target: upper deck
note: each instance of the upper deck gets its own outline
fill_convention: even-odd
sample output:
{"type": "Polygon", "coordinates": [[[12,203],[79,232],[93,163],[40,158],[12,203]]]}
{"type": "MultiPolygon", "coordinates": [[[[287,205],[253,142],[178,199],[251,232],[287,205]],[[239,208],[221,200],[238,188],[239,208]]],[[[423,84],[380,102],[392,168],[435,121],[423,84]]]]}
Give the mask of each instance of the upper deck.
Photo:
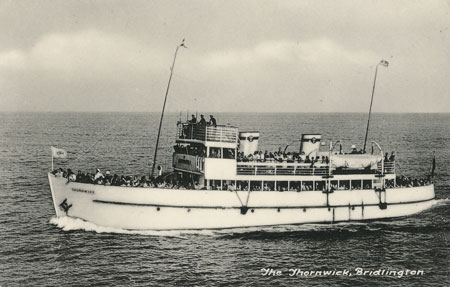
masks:
{"type": "Polygon", "coordinates": [[[225,125],[219,125],[215,126],[198,124],[184,123],[179,122],[177,125],[177,142],[193,142],[202,143],[206,145],[217,145],[222,143],[225,146],[236,146],[238,141],[238,128],[233,126],[225,125]]]}
{"type": "Polygon", "coordinates": [[[267,162],[237,162],[237,175],[248,175],[275,176],[279,175],[286,176],[284,175],[303,176],[315,176],[317,175],[322,176],[330,174],[330,175],[357,174],[363,175],[372,174],[395,174],[395,162],[378,162],[375,169],[342,169],[334,167],[331,167],[327,164],[315,164],[313,165],[305,163],[267,162]]]}

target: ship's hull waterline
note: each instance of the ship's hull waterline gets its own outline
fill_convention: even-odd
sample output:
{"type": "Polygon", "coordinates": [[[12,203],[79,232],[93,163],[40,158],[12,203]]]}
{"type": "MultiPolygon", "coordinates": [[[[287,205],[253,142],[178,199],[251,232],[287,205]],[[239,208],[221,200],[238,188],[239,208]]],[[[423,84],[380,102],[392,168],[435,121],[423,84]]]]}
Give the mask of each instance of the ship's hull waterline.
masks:
{"type": "Polygon", "coordinates": [[[338,190],[328,194],[317,191],[287,192],[259,191],[252,192],[244,191],[192,190],[108,186],[70,182],[64,179],[48,174],[55,210],[58,217],[67,216],[82,219],[100,226],[134,230],[212,229],[311,223],[327,223],[369,220],[407,216],[426,210],[436,203],[434,189],[434,185],[406,188],[392,188],[380,193],[373,190],[338,190]],[[245,204],[249,209],[241,207],[245,204]]]}

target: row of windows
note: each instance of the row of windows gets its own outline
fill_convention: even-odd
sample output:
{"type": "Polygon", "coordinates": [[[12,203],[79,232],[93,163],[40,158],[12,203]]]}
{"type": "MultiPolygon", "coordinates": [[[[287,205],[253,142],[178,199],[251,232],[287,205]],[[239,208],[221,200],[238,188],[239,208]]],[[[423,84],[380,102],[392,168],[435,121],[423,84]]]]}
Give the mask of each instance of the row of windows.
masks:
{"type": "MultiPolygon", "coordinates": [[[[322,191],[327,189],[328,181],[321,180],[319,181],[244,181],[222,180],[210,180],[209,185],[211,189],[222,190],[239,190],[243,191],[247,190],[256,191],[311,191],[318,190],[322,191]]],[[[330,180],[330,188],[336,190],[370,189],[374,188],[372,180],[330,180]]]]}
{"type": "MultiPolygon", "coordinates": [[[[196,144],[182,145],[178,144],[174,146],[174,150],[176,153],[192,155],[203,157],[205,157],[207,153],[206,147],[202,145],[196,144]]],[[[208,157],[213,158],[236,159],[235,149],[231,148],[209,147],[209,153],[208,157]]]]}
{"type": "Polygon", "coordinates": [[[235,159],[235,149],[230,148],[226,148],[210,147],[209,152],[209,157],[212,158],[218,158],[231,159],[235,159]]]}

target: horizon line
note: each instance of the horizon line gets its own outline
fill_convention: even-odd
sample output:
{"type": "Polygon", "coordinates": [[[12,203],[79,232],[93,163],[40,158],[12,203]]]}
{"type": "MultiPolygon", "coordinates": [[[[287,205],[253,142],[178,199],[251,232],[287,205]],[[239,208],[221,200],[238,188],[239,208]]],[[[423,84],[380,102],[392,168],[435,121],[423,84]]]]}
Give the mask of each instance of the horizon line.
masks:
{"type": "MultiPolygon", "coordinates": [[[[327,111],[300,111],[296,112],[290,111],[286,112],[280,111],[207,111],[203,111],[203,113],[218,113],[241,114],[367,114],[367,112],[351,112],[337,111],[333,112],[327,111]]],[[[160,111],[46,111],[24,110],[0,110],[0,113],[142,113],[156,113],[160,114],[160,111]]],[[[409,112],[395,111],[391,112],[381,111],[373,112],[371,114],[450,114],[450,112],[428,112],[430,111],[422,112],[415,112],[417,111],[409,112]]],[[[166,114],[177,114],[181,113],[185,114],[187,112],[192,113],[192,111],[167,111],[166,114]]],[[[200,112],[196,112],[194,113],[200,114],[200,112]]]]}

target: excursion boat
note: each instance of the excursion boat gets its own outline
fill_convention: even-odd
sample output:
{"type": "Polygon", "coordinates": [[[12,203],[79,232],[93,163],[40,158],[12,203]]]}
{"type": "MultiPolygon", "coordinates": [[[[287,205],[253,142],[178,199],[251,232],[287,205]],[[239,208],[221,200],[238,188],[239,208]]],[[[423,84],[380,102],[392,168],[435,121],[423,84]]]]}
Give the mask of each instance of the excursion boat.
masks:
{"type": "Polygon", "coordinates": [[[271,158],[243,161],[237,154],[253,155],[258,150],[259,132],[239,132],[238,128],[226,125],[208,126],[179,122],[173,161],[174,174],[180,183],[192,183],[197,189],[110,186],[72,182],[65,178],[48,174],[55,210],[58,217],[65,216],[80,218],[98,225],[126,229],[147,229],[156,230],[179,229],[207,229],[312,223],[332,223],[346,221],[358,221],[407,216],[423,211],[435,203],[434,185],[430,182],[419,186],[400,187],[396,181],[395,161],[386,161],[381,148],[373,142],[377,152],[368,154],[344,154],[341,150],[339,141],[330,145],[327,151],[321,151],[321,134],[302,134],[298,159],[285,159],[281,161],[271,158]],[[309,163],[307,158],[321,160],[309,163]]]}
{"type": "MultiPolygon", "coordinates": [[[[377,143],[372,142],[372,153],[364,153],[353,152],[345,154],[339,141],[321,146],[321,134],[303,134],[298,152],[295,157],[291,155],[283,157],[281,151],[274,157],[267,157],[258,152],[259,132],[240,132],[237,127],[226,125],[210,125],[178,121],[176,143],[173,155],[173,172],[169,179],[178,182],[177,187],[134,187],[81,183],[49,173],[48,175],[56,216],[77,218],[106,227],[135,230],[213,229],[313,223],[328,223],[372,220],[407,216],[426,210],[435,204],[434,185],[430,177],[426,181],[405,186],[397,179],[394,160],[387,160],[383,155],[383,151],[377,143]]],[[[154,172],[163,115],[178,48],[185,46],[183,41],[176,49],[163,107],[151,176],[154,172]]],[[[65,157],[66,152],[57,150],[55,156],[65,157]]],[[[379,65],[388,63],[382,60],[379,65]]]]}

